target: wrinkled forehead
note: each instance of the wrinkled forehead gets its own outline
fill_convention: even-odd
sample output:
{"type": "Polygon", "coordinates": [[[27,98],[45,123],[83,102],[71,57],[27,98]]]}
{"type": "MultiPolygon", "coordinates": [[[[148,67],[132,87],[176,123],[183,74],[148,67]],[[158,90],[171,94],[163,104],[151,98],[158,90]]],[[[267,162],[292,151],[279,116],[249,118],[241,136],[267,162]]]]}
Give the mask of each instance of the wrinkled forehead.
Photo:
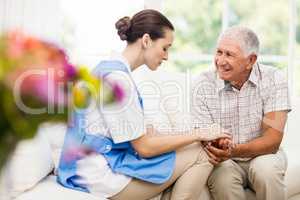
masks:
{"type": "Polygon", "coordinates": [[[235,38],[234,38],[227,36],[222,36],[224,37],[220,37],[218,40],[216,48],[220,50],[235,51],[233,52],[240,53],[238,52],[242,53],[243,51],[242,52],[242,47],[239,41],[235,38]]]}

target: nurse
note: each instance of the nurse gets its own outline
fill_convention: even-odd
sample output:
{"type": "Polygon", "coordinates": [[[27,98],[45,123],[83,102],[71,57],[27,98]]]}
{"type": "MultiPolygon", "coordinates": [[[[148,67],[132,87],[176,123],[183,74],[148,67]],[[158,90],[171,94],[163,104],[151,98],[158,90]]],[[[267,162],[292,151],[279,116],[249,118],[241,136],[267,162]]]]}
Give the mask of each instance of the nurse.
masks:
{"type": "Polygon", "coordinates": [[[199,198],[201,192],[204,187],[213,167],[208,161],[208,157],[202,148],[201,142],[227,137],[226,135],[219,133],[209,134],[203,130],[197,129],[189,132],[169,133],[161,133],[151,127],[145,128],[143,113],[143,101],[130,73],[144,64],[151,70],[156,70],[160,64],[168,59],[168,51],[172,44],[174,28],[170,21],[158,11],[152,10],[144,10],[135,14],[132,18],[124,17],[117,21],[115,25],[121,40],[127,41],[127,45],[124,51],[119,55],[113,55],[110,59],[100,62],[93,72],[97,76],[119,84],[125,89],[125,96],[120,104],[112,106],[104,106],[95,110],[95,105],[91,105],[86,110],[74,113],[74,125],[68,129],[58,171],[58,182],[64,186],[73,189],[91,193],[96,196],[116,200],[140,200],[149,199],[157,195],[173,184],[170,198],[174,200],[183,199],[195,200],[199,198]],[[76,140],[86,147],[93,149],[95,153],[90,154],[73,162],[66,162],[63,158],[66,151],[71,144],[70,140],[76,140]]]}

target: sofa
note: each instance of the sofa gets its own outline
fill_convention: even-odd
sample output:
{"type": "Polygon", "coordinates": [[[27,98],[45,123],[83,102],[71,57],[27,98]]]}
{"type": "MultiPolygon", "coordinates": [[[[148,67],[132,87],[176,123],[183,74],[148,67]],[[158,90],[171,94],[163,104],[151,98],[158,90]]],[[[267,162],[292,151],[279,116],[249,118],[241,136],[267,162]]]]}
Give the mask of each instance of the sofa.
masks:
{"type": "MultiPolygon", "coordinates": [[[[16,199],[17,200],[63,200],[67,199],[78,200],[101,200],[101,198],[82,192],[74,191],[63,187],[56,182],[56,171],[66,128],[66,124],[53,124],[48,123],[41,125],[35,138],[27,141],[23,141],[19,144],[10,161],[1,173],[0,184],[0,200],[16,199]]],[[[144,99],[145,115],[145,120],[147,124],[151,124],[158,129],[170,128],[175,129],[184,129],[189,127],[190,114],[189,109],[189,92],[190,86],[193,76],[189,73],[172,73],[161,70],[153,72],[144,67],[134,72],[134,77],[144,99]]],[[[289,164],[285,179],[288,196],[288,200],[300,200],[300,161],[299,157],[300,149],[297,145],[298,141],[296,131],[297,120],[300,116],[300,105],[295,105],[290,115],[286,133],[282,145],[288,156],[289,164]]],[[[201,200],[210,200],[211,198],[207,188],[205,188],[200,197],[201,200]]],[[[255,200],[255,193],[246,188],[247,199],[255,200]]],[[[152,199],[159,200],[160,195],[152,199]]]]}

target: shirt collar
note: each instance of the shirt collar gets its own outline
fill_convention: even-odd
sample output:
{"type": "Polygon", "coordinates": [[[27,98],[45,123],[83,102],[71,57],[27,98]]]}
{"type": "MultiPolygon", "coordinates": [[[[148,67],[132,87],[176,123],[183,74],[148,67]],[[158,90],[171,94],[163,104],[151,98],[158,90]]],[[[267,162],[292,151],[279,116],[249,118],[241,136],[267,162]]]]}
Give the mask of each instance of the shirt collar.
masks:
{"type": "Polygon", "coordinates": [[[219,91],[223,90],[223,89],[227,91],[230,90],[232,90],[232,88],[229,82],[227,81],[222,80],[219,76],[217,72],[217,70],[215,70],[216,82],[216,86],[218,90],[219,91]]]}
{"type": "Polygon", "coordinates": [[[130,73],[131,73],[132,70],[131,69],[129,63],[125,57],[119,52],[112,52],[110,56],[111,61],[112,60],[116,60],[121,62],[124,63],[130,73]]]}
{"type": "Polygon", "coordinates": [[[252,70],[248,79],[248,80],[256,86],[257,86],[259,80],[260,74],[259,66],[258,63],[255,63],[252,68],[252,70]]]}
{"type": "MultiPolygon", "coordinates": [[[[217,70],[215,70],[216,80],[216,84],[218,91],[223,90],[223,89],[227,91],[231,91],[232,90],[232,86],[231,86],[230,82],[222,80],[219,76],[217,72],[217,70]]],[[[250,82],[256,86],[257,86],[260,74],[259,67],[260,66],[256,63],[254,64],[249,77],[248,80],[250,82]]]]}

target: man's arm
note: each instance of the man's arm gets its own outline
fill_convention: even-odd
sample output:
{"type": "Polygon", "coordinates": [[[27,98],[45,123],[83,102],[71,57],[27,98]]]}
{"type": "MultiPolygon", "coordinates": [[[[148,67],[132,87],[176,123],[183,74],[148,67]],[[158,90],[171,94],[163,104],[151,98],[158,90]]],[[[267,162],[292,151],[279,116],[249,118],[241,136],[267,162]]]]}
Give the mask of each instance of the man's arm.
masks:
{"type": "Polygon", "coordinates": [[[231,153],[231,157],[247,157],[245,158],[254,157],[266,154],[276,153],[281,143],[283,136],[284,128],[286,123],[287,117],[287,112],[285,111],[278,111],[276,112],[270,112],[265,115],[263,119],[262,126],[263,135],[262,136],[244,144],[237,144],[235,148],[233,149],[231,153]]]}
{"type": "Polygon", "coordinates": [[[286,123],[287,117],[287,111],[277,111],[275,112],[270,112],[265,115],[263,119],[262,126],[263,135],[260,137],[253,140],[248,143],[235,145],[235,147],[231,149],[224,150],[221,148],[217,148],[213,146],[209,145],[204,148],[210,158],[209,160],[212,164],[216,165],[223,161],[227,160],[233,157],[248,158],[256,157],[260,155],[276,153],[281,143],[283,136],[284,128],[286,123]]]}

